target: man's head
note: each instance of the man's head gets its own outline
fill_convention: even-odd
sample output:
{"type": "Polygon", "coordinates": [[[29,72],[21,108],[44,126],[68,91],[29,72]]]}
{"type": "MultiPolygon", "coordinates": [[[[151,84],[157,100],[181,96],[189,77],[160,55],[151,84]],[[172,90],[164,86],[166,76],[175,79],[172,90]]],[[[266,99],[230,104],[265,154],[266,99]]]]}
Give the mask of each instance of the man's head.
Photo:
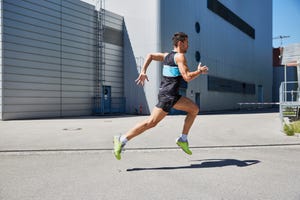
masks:
{"type": "Polygon", "coordinates": [[[172,40],[173,41],[173,45],[175,48],[179,48],[185,53],[187,51],[188,47],[188,35],[182,32],[178,32],[174,34],[172,40]]]}

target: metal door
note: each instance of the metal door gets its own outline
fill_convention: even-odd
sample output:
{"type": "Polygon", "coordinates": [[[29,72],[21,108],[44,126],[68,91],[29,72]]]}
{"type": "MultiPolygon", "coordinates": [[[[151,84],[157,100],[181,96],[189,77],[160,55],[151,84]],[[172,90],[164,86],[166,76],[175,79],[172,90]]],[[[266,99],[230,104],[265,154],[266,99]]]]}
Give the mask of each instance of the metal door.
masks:
{"type": "Polygon", "coordinates": [[[111,113],[111,86],[103,86],[103,112],[106,113],[111,113]]]}
{"type": "Polygon", "coordinates": [[[263,93],[263,86],[262,85],[258,85],[258,101],[259,103],[263,103],[264,102],[263,93]]]}

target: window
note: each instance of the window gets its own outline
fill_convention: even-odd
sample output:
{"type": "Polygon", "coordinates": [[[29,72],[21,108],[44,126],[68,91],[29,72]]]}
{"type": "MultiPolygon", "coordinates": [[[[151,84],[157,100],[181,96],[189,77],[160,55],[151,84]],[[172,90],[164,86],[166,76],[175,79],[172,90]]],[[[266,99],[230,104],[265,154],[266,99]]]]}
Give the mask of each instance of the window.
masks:
{"type": "Polygon", "coordinates": [[[121,30],[113,29],[115,28],[105,27],[104,36],[103,34],[104,40],[104,42],[114,44],[114,45],[123,46],[123,34],[121,30]]]}
{"type": "Polygon", "coordinates": [[[207,0],[207,8],[216,14],[221,17],[228,22],[252,38],[255,39],[255,29],[252,27],[237,15],[217,0],[207,0]]]}
{"type": "Polygon", "coordinates": [[[227,79],[222,78],[213,76],[208,76],[208,90],[211,91],[226,92],[239,93],[255,95],[255,84],[247,83],[233,80],[227,79]]]}
{"type": "Polygon", "coordinates": [[[200,52],[198,51],[196,51],[195,54],[195,58],[197,62],[200,62],[201,58],[200,52]]]}
{"type": "Polygon", "coordinates": [[[198,33],[200,33],[200,26],[199,22],[196,22],[195,25],[195,31],[198,33]]]}

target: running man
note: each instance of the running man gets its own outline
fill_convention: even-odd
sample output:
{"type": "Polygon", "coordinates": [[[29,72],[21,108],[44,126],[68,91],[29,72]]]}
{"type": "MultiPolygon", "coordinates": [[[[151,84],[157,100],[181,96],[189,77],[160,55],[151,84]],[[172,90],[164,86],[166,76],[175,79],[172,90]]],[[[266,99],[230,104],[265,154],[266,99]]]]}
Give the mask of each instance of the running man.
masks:
{"type": "Polygon", "coordinates": [[[152,53],[148,54],[140,74],[136,80],[137,85],[141,85],[144,86],[145,80],[149,81],[146,73],[148,67],[153,60],[163,62],[163,76],[159,90],[158,98],[158,102],[151,114],[145,121],[139,123],[125,134],[120,136],[114,136],[114,155],[119,161],[121,158],[121,152],[128,141],[147,130],[156,126],[170,111],[172,107],[178,110],[186,111],[187,115],[184,122],[182,133],[178,139],[177,137],[176,143],[184,152],[190,155],[192,154],[191,150],[189,149],[187,137],[191,127],[199,111],[198,106],[193,101],[186,97],[179,95],[180,82],[183,81],[190,82],[201,74],[206,74],[208,70],[208,66],[201,66],[201,62],[198,66],[196,71],[190,71],[187,65],[187,61],[185,55],[188,49],[188,35],[182,32],[179,32],[174,34],[172,39],[174,48],[172,52],[168,53],[152,53]]]}

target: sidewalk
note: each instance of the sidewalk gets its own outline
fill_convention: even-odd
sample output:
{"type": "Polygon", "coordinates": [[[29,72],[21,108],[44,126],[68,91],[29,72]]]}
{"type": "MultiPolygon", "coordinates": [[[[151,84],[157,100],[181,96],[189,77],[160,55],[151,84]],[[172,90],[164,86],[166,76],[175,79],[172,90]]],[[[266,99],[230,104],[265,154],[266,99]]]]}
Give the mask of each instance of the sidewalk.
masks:
{"type": "MultiPolygon", "coordinates": [[[[112,137],[125,132],[139,122],[147,118],[147,116],[123,116],[121,117],[92,117],[61,119],[26,120],[10,121],[0,121],[0,151],[29,150],[67,150],[86,149],[107,150],[112,149],[112,137]]],[[[273,113],[245,114],[237,112],[236,114],[199,115],[195,121],[190,133],[189,138],[191,147],[217,147],[254,145],[289,144],[300,143],[299,137],[288,137],[282,132],[278,113],[273,113]]],[[[138,137],[128,143],[127,148],[176,148],[175,139],[180,134],[185,116],[180,115],[178,116],[168,116],[156,127],[150,130],[138,137]]]]}

